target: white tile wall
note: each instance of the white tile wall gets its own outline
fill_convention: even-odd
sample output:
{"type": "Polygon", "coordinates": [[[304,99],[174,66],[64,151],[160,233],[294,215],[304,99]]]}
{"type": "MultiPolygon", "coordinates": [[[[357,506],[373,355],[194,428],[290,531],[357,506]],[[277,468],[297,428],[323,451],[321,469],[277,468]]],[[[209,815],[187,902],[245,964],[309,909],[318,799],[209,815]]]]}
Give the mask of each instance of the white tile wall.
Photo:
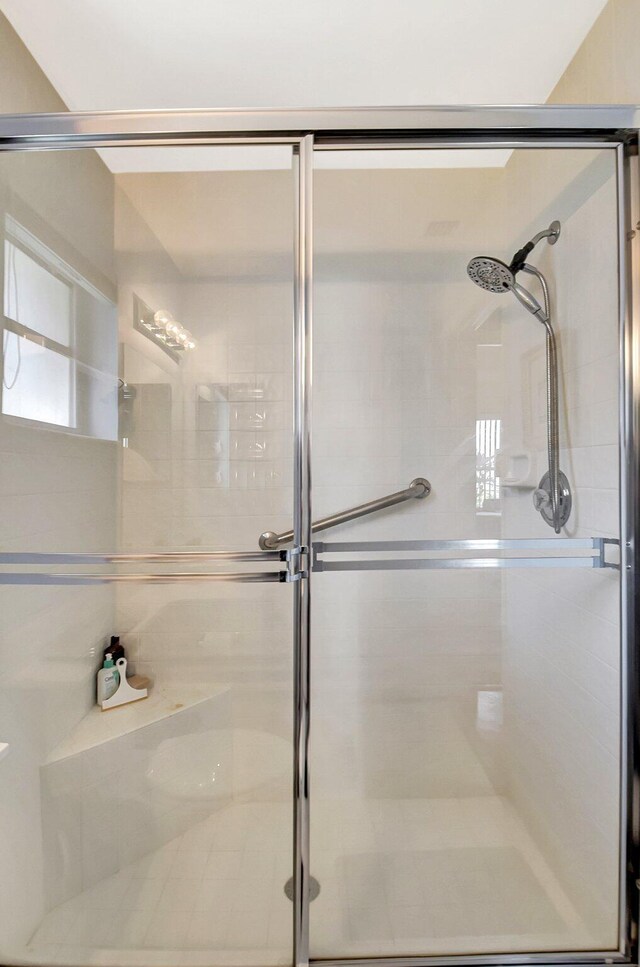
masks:
{"type": "MultiPolygon", "coordinates": [[[[616,943],[619,783],[619,581],[615,572],[553,571],[505,574],[503,597],[505,629],[503,658],[509,795],[604,948],[616,943]]],[[[618,461],[617,284],[614,163],[610,156],[591,152],[575,157],[575,181],[559,193],[554,186],[563,181],[568,159],[549,153],[542,166],[532,151],[513,159],[507,171],[506,224],[514,243],[525,237],[536,211],[541,226],[551,211],[562,221],[562,233],[556,247],[543,247],[534,262],[549,274],[562,366],[561,465],[571,482],[575,507],[563,536],[618,536],[618,461]]],[[[543,335],[516,305],[503,310],[505,346],[509,369],[504,436],[509,447],[533,450],[538,475],[545,468],[543,366],[535,365],[532,419],[522,393],[532,354],[543,351],[543,335]]],[[[549,535],[546,525],[532,517],[531,491],[508,491],[504,501],[504,536],[549,535]]]]}
{"type": "MultiPolygon", "coordinates": [[[[43,884],[40,765],[50,751],[82,717],[94,701],[96,665],[107,637],[113,632],[114,604],[112,591],[104,588],[5,588],[1,591],[2,631],[0,639],[0,733],[11,747],[1,766],[0,803],[5,825],[3,908],[8,911],[3,950],[28,937],[37,924],[46,901],[43,884]]],[[[115,545],[116,445],[72,437],[53,431],[28,429],[4,422],[0,426],[0,444],[2,473],[3,549],[26,551],[99,551],[115,545]]]]}
{"type": "MultiPolygon", "coordinates": [[[[121,316],[125,380],[137,390],[128,450],[123,450],[120,537],[124,549],[257,549],[259,535],[268,528],[287,529],[292,517],[291,437],[292,433],[292,297],[290,279],[196,279],[180,274],[123,190],[118,192],[116,214],[121,316]],[[130,306],[134,290],[153,308],[166,307],[192,331],[198,347],[177,366],[131,329],[130,306]]],[[[233,765],[229,789],[235,803],[291,801],[292,612],[290,585],[191,585],[118,589],[118,628],[138,671],[149,674],[155,683],[223,683],[229,686],[233,765]]],[[[291,211],[276,206],[269,215],[280,234],[291,235],[291,211]]]]}
{"type": "MultiPolygon", "coordinates": [[[[528,444],[539,466],[545,444],[537,401],[541,339],[529,319],[520,315],[502,331],[496,313],[463,277],[467,256],[503,242],[508,228],[486,230],[477,208],[472,219],[457,176],[438,186],[438,201],[459,206],[465,219],[445,256],[425,246],[423,270],[414,262],[408,279],[396,252],[378,252],[370,264],[351,255],[339,264],[329,256],[342,232],[329,196],[355,181],[333,173],[325,185],[319,175],[314,438],[315,516],[406,486],[415,475],[428,475],[434,490],[428,499],[340,529],[344,538],[478,537],[537,533],[540,526],[525,496],[505,495],[502,519],[475,511],[475,420],[502,418],[508,445],[521,446],[512,429],[528,420],[528,444]],[[520,366],[513,365],[513,347],[533,354],[533,409],[526,414],[520,366]]],[[[534,673],[543,625],[537,593],[545,595],[544,577],[506,585],[508,750],[474,730],[477,690],[503,683],[502,579],[493,573],[406,573],[318,576],[314,601],[314,794],[317,800],[393,797],[471,797],[509,788],[518,802],[518,783],[540,783],[540,745],[527,744],[512,709],[532,705],[540,716],[552,684],[534,673]],[[511,608],[520,587],[520,607],[511,608]]],[[[284,457],[290,438],[289,291],[284,283],[173,282],[171,292],[128,272],[153,305],[171,296],[198,341],[198,350],[173,376],[168,366],[146,367],[130,354],[142,349],[131,341],[125,360],[126,381],[139,385],[131,450],[144,457],[147,476],[124,473],[121,540],[128,546],[253,547],[261,530],[289,527],[292,478],[284,457]]],[[[285,588],[219,589],[129,589],[118,596],[119,628],[140,668],[160,680],[216,678],[232,685],[233,724],[250,754],[237,756],[236,799],[288,798],[286,771],[270,767],[261,778],[256,771],[260,736],[270,744],[265,761],[278,762],[276,737],[283,743],[283,761],[290,735],[290,598],[285,588]]],[[[596,676],[614,716],[615,668],[605,677],[606,649],[616,642],[605,594],[590,600],[589,660],[565,653],[561,669],[581,724],[598,723],[585,740],[568,721],[549,716],[574,752],[572,777],[606,724],[581,697],[596,676]],[[599,625],[612,631],[601,639],[599,625]]],[[[569,378],[570,423],[578,435],[568,459],[597,469],[591,495],[578,482],[575,520],[593,527],[594,492],[606,495],[609,519],[616,492],[610,464],[615,442],[607,436],[610,389],[602,387],[589,420],[569,378]]],[[[394,197],[397,181],[423,205],[401,219],[409,238],[437,200],[430,173],[395,173],[393,185],[382,173],[380,186],[368,179],[366,202],[394,197]]],[[[370,210],[363,214],[362,191],[352,207],[344,204],[340,215],[365,252],[370,244],[370,210]]],[[[598,352],[590,357],[578,337],[574,369],[592,381],[601,346],[592,327],[587,340],[598,352]]],[[[573,170],[565,164],[557,172],[545,167],[550,194],[571,198],[573,170]]],[[[576,251],[571,236],[590,237],[593,212],[567,231],[566,258],[576,251]]],[[[571,606],[567,639],[585,633],[578,608],[571,606]]],[[[610,819],[610,802],[601,795],[593,800],[602,825],[610,819]]],[[[575,576],[563,571],[568,599],[579,592],[575,576]]],[[[613,353],[605,328],[602,350],[610,376],[613,353]]],[[[392,207],[378,233],[399,219],[392,207]]],[[[555,813],[549,813],[554,833],[563,828],[555,813]]],[[[315,829],[325,846],[332,830],[315,829]]],[[[579,814],[581,804],[567,797],[568,807],[579,814]]],[[[527,216],[537,220],[543,200],[527,216]]],[[[609,776],[607,757],[596,761],[609,776]]]]}
{"type": "MultiPolygon", "coordinates": [[[[469,181],[441,171],[432,181],[428,172],[316,173],[315,240],[316,244],[313,448],[314,517],[403,488],[416,476],[427,476],[433,488],[431,496],[344,526],[334,532],[331,540],[448,538],[498,535],[498,519],[476,515],[475,422],[487,404],[476,384],[476,355],[481,338],[471,324],[478,297],[465,280],[465,251],[474,233],[454,232],[441,252],[419,232],[446,198],[453,216],[462,213],[469,181]],[[336,257],[345,236],[349,238],[341,259],[336,257]]],[[[490,752],[472,738],[476,688],[500,682],[500,582],[493,573],[392,572],[319,574],[314,581],[312,694],[313,698],[312,766],[315,798],[326,800],[389,797],[469,796],[486,794],[501,782],[490,752]]],[[[331,838],[331,830],[316,829],[314,835],[331,838]]]]}

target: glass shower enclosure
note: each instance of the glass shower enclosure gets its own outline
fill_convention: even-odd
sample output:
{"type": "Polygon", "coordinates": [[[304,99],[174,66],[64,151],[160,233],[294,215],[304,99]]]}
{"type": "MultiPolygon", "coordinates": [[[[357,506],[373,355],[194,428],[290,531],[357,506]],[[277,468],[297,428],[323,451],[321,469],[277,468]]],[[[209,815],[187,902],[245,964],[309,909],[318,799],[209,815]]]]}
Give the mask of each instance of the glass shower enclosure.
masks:
{"type": "Polygon", "coordinates": [[[637,118],[634,109],[556,107],[33,115],[0,118],[0,184],[3,225],[2,473],[0,735],[1,962],[9,964],[210,965],[392,963],[637,963],[636,641],[637,439],[637,118]],[[108,652],[118,659],[119,689],[101,708],[96,702],[96,675],[108,652]]]}

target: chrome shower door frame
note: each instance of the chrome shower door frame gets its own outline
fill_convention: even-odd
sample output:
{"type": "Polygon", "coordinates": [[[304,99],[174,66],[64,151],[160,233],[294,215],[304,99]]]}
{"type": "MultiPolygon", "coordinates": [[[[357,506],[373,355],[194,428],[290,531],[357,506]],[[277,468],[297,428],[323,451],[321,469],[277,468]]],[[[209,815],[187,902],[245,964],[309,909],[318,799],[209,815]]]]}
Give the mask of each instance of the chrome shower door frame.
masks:
{"type": "Polygon", "coordinates": [[[311,488],[312,208],[313,151],[318,150],[426,148],[609,148],[616,152],[618,186],[620,359],[620,469],[622,689],[620,896],[620,944],[618,950],[565,953],[381,958],[353,961],[323,961],[335,965],[367,963],[403,967],[425,965],[573,964],[638,963],[638,846],[640,838],[640,671],[637,657],[640,617],[640,590],[637,583],[640,512],[638,496],[640,447],[638,330],[640,325],[640,243],[636,235],[640,222],[637,158],[640,112],[633,106],[569,107],[565,106],[495,107],[446,107],[294,110],[240,110],[77,113],[0,116],[0,151],[59,150],[154,145],[290,145],[293,150],[296,199],[294,296],[294,545],[292,551],[294,583],[294,896],[293,963],[298,967],[309,965],[309,776],[308,747],[310,712],[311,488]]]}

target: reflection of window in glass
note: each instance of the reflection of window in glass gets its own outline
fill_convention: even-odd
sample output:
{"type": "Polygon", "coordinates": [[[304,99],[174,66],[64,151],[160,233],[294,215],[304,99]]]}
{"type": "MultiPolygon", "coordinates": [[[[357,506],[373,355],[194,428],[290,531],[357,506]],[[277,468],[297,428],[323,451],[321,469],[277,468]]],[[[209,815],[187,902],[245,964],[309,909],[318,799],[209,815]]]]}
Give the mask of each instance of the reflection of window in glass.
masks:
{"type": "Polygon", "coordinates": [[[500,497],[500,480],[496,472],[496,459],[500,444],[501,421],[497,419],[476,420],[476,509],[487,513],[498,512],[497,502],[500,497]]]}
{"type": "Polygon", "coordinates": [[[72,288],[7,238],[4,256],[4,313],[5,317],[2,410],[4,414],[74,428],[73,373],[71,363],[72,311],[72,288]]]}
{"type": "Polygon", "coordinates": [[[5,331],[5,381],[3,389],[3,414],[68,427],[73,427],[72,386],[72,372],[70,359],[24,337],[5,331]]]}
{"type": "Polygon", "coordinates": [[[4,300],[2,411],[4,415],[65,428],[70,431],[107,439],[117,439],[117,327],[115,306],[76,271],[14,220],[7,215],[4,248],[4,300]]]}
{"type": "Polygon", "coordinates": [[[70,346],[71,336],[72,291],[70,285],[21,249],[13,242],[5,240],[5,275],[4,308],[5,316],[24,327],[66,347],[70,346]]]}

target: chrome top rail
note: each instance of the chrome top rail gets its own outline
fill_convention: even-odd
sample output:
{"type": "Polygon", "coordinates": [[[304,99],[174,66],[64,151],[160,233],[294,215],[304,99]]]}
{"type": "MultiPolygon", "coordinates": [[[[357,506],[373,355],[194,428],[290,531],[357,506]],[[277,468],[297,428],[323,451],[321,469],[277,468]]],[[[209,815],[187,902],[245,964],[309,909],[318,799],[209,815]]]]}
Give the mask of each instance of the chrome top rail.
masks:
{"type": "MultiPolygon", "coordinates": [[[[364,503],[348,510],[331,515],[312,523],[312,532],[315,533],[353,520],[412,499],[421,499],[431,494],[431,485],[429,481],[419,476],[411,482],[408,488],[375,500],[364,503]]],[[[282,544],[290,543],[293,539],[294,534],[293,529],[280,534],[270,531],[263,532],[259,539],[259,546],[263,551],[276,549],[282,544]]]]}
{"type": "Polygon", "coordinates": [[[608,546],[619,547],[619,539],[599,538],[562,538],[380,541],[335,543],[317,542],[313,543],[312,570],[319,571],[415,570],[458,569],[563,568],[620,569],[619,563],[607,560],[606,551],[608,546]],[[374,552],[405,552],[410,551],[460,551],[462,555],[453,557],[393,558],[339,560],[327,561],[322,558],[323,554],[374,552]],[[467,552],[497,550],[555,551],[560,553],[526,557],[505,556],[501,557],[478,557],[462,556],[467,552]],[[589,554],[567,555],[566,551],[589,551],[589,554]]]}
{"type": "Polygon", "coordinates": [[[2,148],[78,146],[135,139],[160,142],[168,139],[214,141],[223,138],[279,138],[292,142],[311,132],[329,137],[349,132],[362,135],[405,132],[436,133],[478,132],[505,133],[525,137],[546,132],[584,138],[598,132],[615,135],[619,131],[640,127],[637,107],[632,104],[604,105],[452,105],[292,109],[260,108],[256,109],[160,110],[0,115],[0,144],[2,148]]]}

